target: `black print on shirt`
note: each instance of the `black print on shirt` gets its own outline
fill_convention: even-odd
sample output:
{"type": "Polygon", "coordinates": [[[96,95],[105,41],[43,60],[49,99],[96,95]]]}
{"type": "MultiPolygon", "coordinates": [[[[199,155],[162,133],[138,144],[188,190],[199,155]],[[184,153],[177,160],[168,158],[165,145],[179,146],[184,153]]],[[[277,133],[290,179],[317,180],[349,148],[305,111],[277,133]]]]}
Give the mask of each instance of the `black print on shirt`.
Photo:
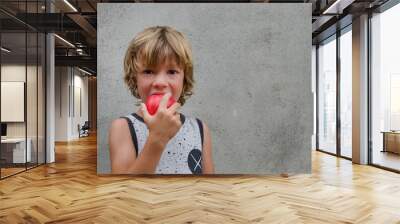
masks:
{"type": "Polygon", "coordinates": [[[202,172],[201,162],[202,158],[202,153],[199,149],[193,148],[195,149],[191,150],[188,156],[188,165],[190,169],[193,174],[201,174],[202,172]]]}

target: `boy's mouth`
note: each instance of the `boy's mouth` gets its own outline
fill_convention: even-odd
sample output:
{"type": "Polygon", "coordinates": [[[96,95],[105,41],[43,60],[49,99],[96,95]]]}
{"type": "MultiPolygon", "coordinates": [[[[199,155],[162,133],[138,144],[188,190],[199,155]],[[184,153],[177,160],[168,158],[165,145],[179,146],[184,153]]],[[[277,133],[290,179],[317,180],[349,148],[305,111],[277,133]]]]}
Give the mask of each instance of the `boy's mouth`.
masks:
{"type": "MultiPolygon", "coordinates": [[[[154,115],[158,109],[160,103],[163,97],[164,93],[153,93],[147,98],[145,104],[150,115],[154,115]]],[[[174,98],[171,95],[167,103],[167,108],[168,108],[176,102],[174,98]]]]}
{"type": "Polygon", "coordinates": [[[150,97],[152,95],[164,95],[167,93],[160,92],[156,92],[151,94],[150,93],[150,97]]]}

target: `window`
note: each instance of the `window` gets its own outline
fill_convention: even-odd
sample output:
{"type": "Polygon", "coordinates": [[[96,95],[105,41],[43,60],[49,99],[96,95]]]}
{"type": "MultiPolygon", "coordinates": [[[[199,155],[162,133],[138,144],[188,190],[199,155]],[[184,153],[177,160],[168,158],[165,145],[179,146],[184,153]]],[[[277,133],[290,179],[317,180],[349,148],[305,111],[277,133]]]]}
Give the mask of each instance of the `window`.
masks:
{"type": "Polygon", "coordinates": [[[336,35],[334,35],[325,42],[319,45],[318,52],[318,121],[318,148],[321,150],[332,153],[336,153],[336,35]]]}
{"type": "Polygon", "coordinates": [[[340,39],[340,123],[341,121],[340,130],[340,144],[341,142],[340,152],[341,156],[352,158],[352,33],[351,26],[349,26],[343,30],[340,39]]]}
{"type": "Polygon", "coordinates": [[[372,163],[381,166],[397,170],[400,170],[400,132],[395,132],[400,130],[400,65],[399,61],[400,43],[400,33],[397,27],[400,20],[400,3],[382,13],[373,15],[371,22],[372,46],[371,53],[372,62],[371,81],[371,119],[372,155],[372,163]]]}

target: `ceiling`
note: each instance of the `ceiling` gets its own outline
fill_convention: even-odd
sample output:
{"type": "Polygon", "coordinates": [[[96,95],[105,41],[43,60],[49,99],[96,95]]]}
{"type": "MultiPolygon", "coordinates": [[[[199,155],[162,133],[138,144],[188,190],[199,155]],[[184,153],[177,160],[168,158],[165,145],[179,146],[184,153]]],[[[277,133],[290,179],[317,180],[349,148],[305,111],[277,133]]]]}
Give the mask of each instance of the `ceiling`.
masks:
{"type": "MultiPolygon", "coordinates": [[[[319,41],[335,32],[335,26],[338,20],[346,21],[346,16],[349,24],[351,21],[351,17],[356,16],[366,10],[372,9],[384,3],[389,0],[339,0],[337,5],[334,0],[219,0],[177,0],[173,1],[169,0],[113,0],[48,0],[47,9],[45,0],[23,1],[19,0],[1,0],[0,5],[0,15],[1,29],[4,34],[2,36],[2,44],[14,42],[13,44],[9,45],[18,49],[18,46],[25,46],[25,40],[23,37],[26,28],[30,31],[49,32],[55,32],[60,38],[55,38],[56,50],[56,65],[80,66],[86,68],[94,73],[96,72],[96,40],[97,18],[97,3],[114,2],[132,3],[145,2],[214,2],[258,2],[281,3],[312,3],[313,16],[311,21],[313,26],[313,44],[319,41]],[[70,44],[67,43],[61,39],[67,40],[70,44]],[[52,13],[48,13],[52,7],[52,13]]],[[[27,51],[30,52],[36,47],[35,43],[29,43],[27,51]]],[[[346,26],[346,22],[342,22],[340,26],[346,26]]],[[[20,47],[21,51],[25,49],[20,47]]]]}

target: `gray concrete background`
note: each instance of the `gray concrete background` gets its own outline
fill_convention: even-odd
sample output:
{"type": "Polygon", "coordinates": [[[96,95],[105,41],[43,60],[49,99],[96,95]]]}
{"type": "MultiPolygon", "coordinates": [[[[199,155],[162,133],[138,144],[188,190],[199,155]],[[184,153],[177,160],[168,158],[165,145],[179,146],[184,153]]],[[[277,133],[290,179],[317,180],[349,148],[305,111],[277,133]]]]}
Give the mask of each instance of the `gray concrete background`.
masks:
{"type": "Polygon", "coordinates": [[[263,3],[243,4],[203,4],[199,3],[187,4],[126,4],[98,4],[98,156],[97,171],[102,174],[110,172],[108,141],[108,129],[112,120],[137,110],[135,98],[131,96],[123,81],[123,58],[129,42],[137,33],[150,26],[161,25],[171,26],[184,33],[191,43],[193,51],[195,83],[194,94],[181,109],[182,113],[200,118],[208,125],[211,131],[213,148],[213,156],[216,172],[220,174],[274,174],[286,172],[291,173],[311,173],[311,147],[313,104],[311,90],[311,4],[267,4],[263,3]]]}

